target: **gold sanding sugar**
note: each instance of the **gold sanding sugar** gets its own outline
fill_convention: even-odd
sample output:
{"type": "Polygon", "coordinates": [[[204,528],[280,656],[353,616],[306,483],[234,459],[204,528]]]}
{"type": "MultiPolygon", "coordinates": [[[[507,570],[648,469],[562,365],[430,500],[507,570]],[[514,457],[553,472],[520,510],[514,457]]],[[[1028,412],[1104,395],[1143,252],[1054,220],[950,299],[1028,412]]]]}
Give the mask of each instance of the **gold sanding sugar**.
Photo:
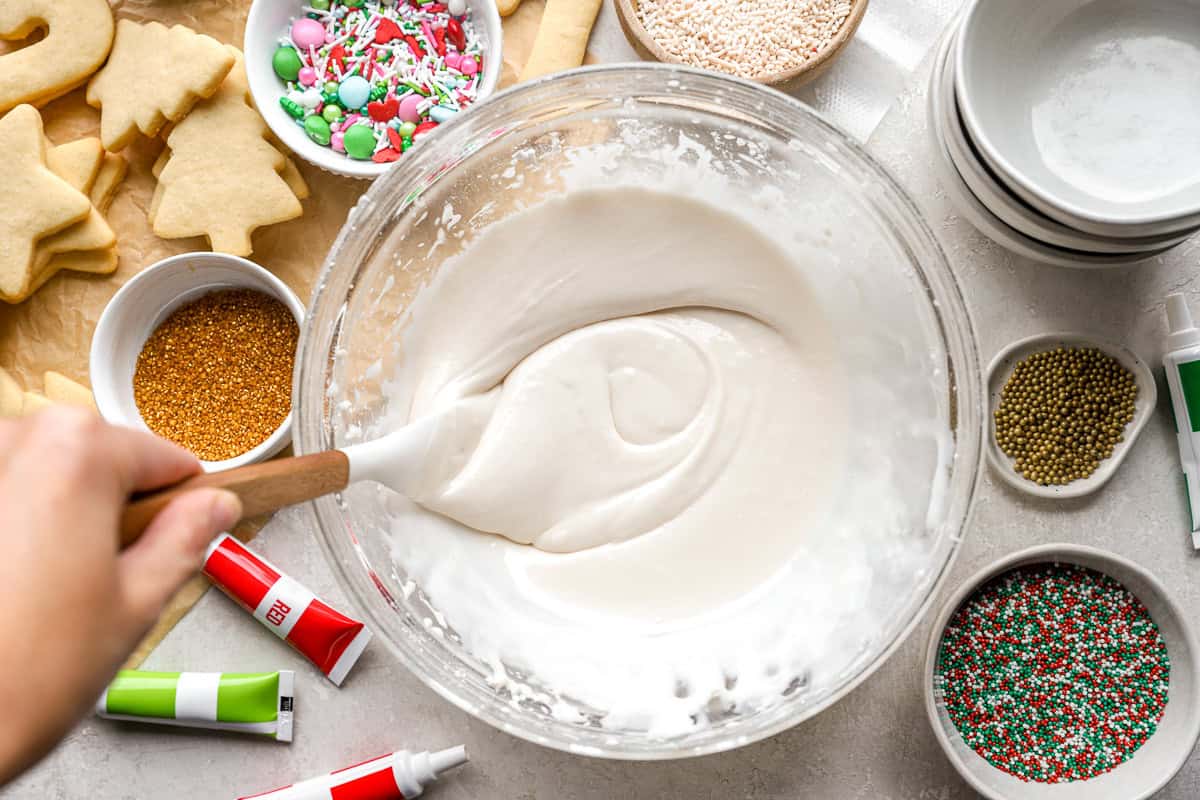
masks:
{"type": "Polygon", "coordinates": [[[275,431],[290,412],[292,374],[299,329],[289,309],[274,297],[254,290],[217,290],[174,311],[148,338],[138,358],[133,381],[135,402],[144,420],[152,431],[185,447],[202,460],[215,461],[235,457],[259,445],[275,431]]]}
{"type": "Polygon", "coordinates": [[[996,442],[1004,453],[1014,460],[1013,469],[1025,478],[1043,485],[1062,485],[1091,476],[1124,438],[1125,427],[1133,420],[1138,389],[1134,375],[1111,356],[1095,348],[1060,347],[1053,350],[1031,354],[1018,363],[1003,388],[994,419],[996,442]]]}

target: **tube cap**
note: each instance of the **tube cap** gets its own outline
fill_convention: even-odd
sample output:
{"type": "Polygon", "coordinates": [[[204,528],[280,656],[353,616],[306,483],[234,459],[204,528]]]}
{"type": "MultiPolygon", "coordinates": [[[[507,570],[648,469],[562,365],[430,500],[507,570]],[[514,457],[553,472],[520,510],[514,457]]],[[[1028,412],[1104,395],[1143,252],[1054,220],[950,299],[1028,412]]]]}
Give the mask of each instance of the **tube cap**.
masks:
{"type": "Polygon", "coordinates": [[[1173,293],[1167,296],[1166,305],[1168,332],[1167,351],[1173,351],[1200,344],[1200,329],[1196,328],[1186,301],[1185,295],[1181,293],[1173,293]]]}
{"type": "Polygon", "coordinates": [[[450,769],[468,763],[468,757],[464,746],[459,746],[435,752],[431,754],[430,758],[432,770],[439,775],[450,769]]]}

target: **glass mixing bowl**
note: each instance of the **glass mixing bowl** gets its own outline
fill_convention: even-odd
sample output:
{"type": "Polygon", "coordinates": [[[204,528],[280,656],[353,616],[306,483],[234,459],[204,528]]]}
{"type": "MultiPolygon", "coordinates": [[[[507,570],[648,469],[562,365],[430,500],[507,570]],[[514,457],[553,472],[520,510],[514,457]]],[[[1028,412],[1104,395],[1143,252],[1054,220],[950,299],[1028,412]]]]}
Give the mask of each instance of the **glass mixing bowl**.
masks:
{"type": "MultiPolygon", "coordinates": [[[[859,318],[845,344],[848,369],[867,362],[890,364],[888,380],[901,387],[917,374],[946,433],[940,455],[902,453],[897,474],[924,503],[917,526],[924,568],[881,600],[878,633],[864,639],[856,658],[828,685],[814,686],[799,677],[767,705],[747,711],[730,707],[684,734],[661,736],[642,730],[604,727],[602,710],[581,708],[579,717],[557,714],[533,692],[513,694],[510,682],[488,681],[493,669],[470,653],[435,604],[392,557],[386,535],[387,500],[379,486],[361,484],[310,505],[320,539],[339,581],[358,602],[381,641],[426,684],[465,711],[506,732],[543,745],[582,754],[623,759],[663,759],[706,754],[744,745],[791,727],[832,704],[878,668],[916,624],[948,572],[970,510],[980,466],[982,430],[981,369],[968,313],[943,253],[913,204],[890,176],[852,140],[795,99],[748,82],[664,65],[630,65],[580,69],[525,84],[497,96],[424,141],[371,186],[350,215],[325,264],[300,341],[295,387],[295,449],[302,454],[344,445],[377,420],[388,404],[380,385],[404,355],[391,332],[445,257],[459,250],[478,228],[560,187],[582,148],[606,147],[616,161],[639,165],[653,183],[665,147],[718,177],[717,193],[735,203],[743,190],[774,190],[772,209],[846,268],[826,270],[824,289],[852,296],[859,318]],[[921,465],[932,459],[943,466],[931,472],[921,465]]],[[[906,431],[882,409],[852,409],[856,427],[904,448],[906,431]]],[[[506,665],[510,680],[537,680],[506,665]]]]}

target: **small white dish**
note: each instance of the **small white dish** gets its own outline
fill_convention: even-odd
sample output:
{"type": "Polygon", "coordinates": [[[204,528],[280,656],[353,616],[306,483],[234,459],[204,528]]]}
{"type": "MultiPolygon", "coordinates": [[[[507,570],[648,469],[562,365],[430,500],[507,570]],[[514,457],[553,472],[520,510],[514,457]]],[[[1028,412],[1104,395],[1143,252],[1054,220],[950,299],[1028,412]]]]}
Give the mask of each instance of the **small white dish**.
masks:
{"type": "Polygon", "coordinates": [[[948,57],[954,40],[947,35],[943,40],[931,77],[931,84],[927,93],[928,109],[928,122],[934,151],[936,171],[943,187],[958,212],[987,237],[1011,252],[1038,262],[1054,266],[1086,269],[1125,266],[1154,256],[1159,253],[1105,255],[1089,254],[1057,247],[1038,241],[1008,225],[989,209],[973,193],[960,174],[949,152],[944,127],[944,59],[948,57]]]}
{"type": "Polygon", "coordinates": [[[1096,798],[1143,800],[1152,796],[1171,780],[1187,760],[1200,734],[1200,648],[1188,619],[1157,578],[1141,566],[1118,555],[1090,547],[1067,544],[1046,544],[1022,550],[1000,559],[972,575],[947,599],[935,619],[927,645],[923,679],[923,692],[927,715],[940,746],[958,773],[982,796],[991,800],[1092,800],[1096,798]],[[1074,564],[1106,574],[1125,586],[1146,608],[1162,635],[1171,665],[1167,705],[1155,732],[1129,759],[1108,772],[1085,781],[1054,783],[1024,782],[995,768],[966,744],[935,693],[934,682],[939,648],[946,626],[959,607],[987,581],[1014,568],[1045,563],[1074,564]]]}
{"type": "MultiPolygon", "coordinates": [[[[984,162],[964,127],[959,111],[955,90],[955,58],[948,57],[943,60],[941,85],[943,118],[942,125],[943,135],[952,159],[963,180],[980,201],[1005,224],[1041,242],[1057,247],[1093,254],[1144,254],[1176,246],[1189,238],[1196,230],[1150,237],[1121,238],[1085,233],[1066,226],[1031,207],[1008,189],[984,162]]],[[[947,41],[947,48],[952,52],[954,44],[947,41]]]]}
{"type": "Polygon", "coordinates": [[[966,127],[986,160],[1012,189],[1037,209],[1071,227],[1100,235],[1148,236],[1168,233],[1200,226],[1200,81],[1200,2],[1192,0],[970,0],[956,49],[957,95],[966,127]]]}
{"type": "MultiPolygon", "coordinates": [[[[305,317],[305,307],[288,286],[269,271],[243,258],[219,253],[193,252],[164,259],[138,273],[115,294],[103,311],[93,335],[89,362],[90,378],[98,409],[106,422],[149,431],[138,410],[133,393],[133,378],[138,357],[148,337],[177,308],[213,291],[234,288],[256,289],[274,297],[287,306],[301,327],[305,317]]],[[[218,471],[261,461],[273,456],[290,444],[292,417],[290,412],[283,423],[265,440],[253,449],[234,458],[218,461],[200,461],[205,471],[218,471]]]]}
{"type": "MultiPolygon", "coordinates": [[[[284,93],[284,85],[273,69],[272,58],[281,37],[287,34],[292,18],[302,15],[306,0],[254,0],[248,13],[243,44],[248,81],[255,104],[275,136],[306,161],[326,171],[355,178],[371,180],[384,173],[392,164],[357,160],[311,141],[300,125],[280,107],[279,99],[284,93]]],[[[503,37],[500,18],[494,0],[466,0],[473,23],[484,47],[484,67],[475,102],[479,103],[495,92],[501,74],[503,37]]]]}
{"type": "Polygon", "coordinates": [[[987,369],[988,411],[988,434],[986,452],[989,463],[1004,481],[1015,488],[1038,497],[1059,499],[1084,496],[1101,488],[1118,469],[1157,405],[1157,389],[1150,366],[1129,349],[1117,344],[1075,333],[1050,333],[1034,335],[1014,342],[1003,349],[993,359],[987,369]],[[1089,477],[1063,485],[1044,486],[1021,477],[1012,467],[1012,461],[1000,448],[996,441],[993,414],[998,405],[1002,389],[1016,364],[1028,355],[1060,347],[1096,348],[1113,357],[1133,375],[1138,388],[1133,420],[1125,427],[1124,439],[1114,447],[1112,456],[1102,461],[1096,471],[1089,477]]]}

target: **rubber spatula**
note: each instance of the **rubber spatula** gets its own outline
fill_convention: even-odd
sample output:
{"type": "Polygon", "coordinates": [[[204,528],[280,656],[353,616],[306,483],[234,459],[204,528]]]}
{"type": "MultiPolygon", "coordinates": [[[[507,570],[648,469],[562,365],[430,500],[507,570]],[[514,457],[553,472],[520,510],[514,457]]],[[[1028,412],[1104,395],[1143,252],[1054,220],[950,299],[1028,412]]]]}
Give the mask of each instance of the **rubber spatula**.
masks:
{"type": "Polygon", "coordinates": [[[347,488],[349,484],[365,480],[374,480],[408,496],[422,481],[444,479],[456,474],[474,450],[494,408],[495,392],[463,400],[443,411],[423,418],[380,438],[340,449],[271,461],[195,476],[175,485],[133,496],[124,511],[119,529],[122,547],[138,538],[151,521],[173,498],[191,489],[206,487],[224,488],[238,495],[242,502],[244,519],[347,488]]]}

